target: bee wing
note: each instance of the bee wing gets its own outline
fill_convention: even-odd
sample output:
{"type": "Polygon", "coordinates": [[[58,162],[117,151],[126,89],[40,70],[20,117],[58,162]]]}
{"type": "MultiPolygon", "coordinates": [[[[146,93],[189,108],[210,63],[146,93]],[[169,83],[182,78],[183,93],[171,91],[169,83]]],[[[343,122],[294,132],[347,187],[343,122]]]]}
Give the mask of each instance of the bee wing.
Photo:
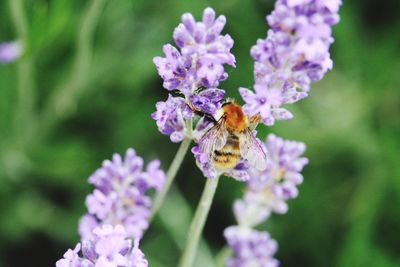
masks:
{"type": "Polygon", "coordinates": [[[262,146],[256,138],[252,133],[250,129],[246,129],[246,131],[241,135],[243,135],[239,143],[241,155],[243,158],[247,159],[250,165],[260,171],[262,171],[266,169],[267,165],[267,156],[262,146]]]}
{"type": "Polygon", "coordinates": [[[256,114],[256,115],[250,117],[249,120],[250,126],[248,127],[252,130],[254,130],[258,124],[262,121],[261,115],[260,114],[256,114]]]}
{"type": "Polygon", "coordinates": [[[206,153],[211,156],[214,151],[215,150],[219,150],[223,148],[226,143],[228,135],[228,133],[225,127],[225,121],[222,117],[215,126],[209,129],[199,141],[199,146],[200,150],[202,153],[206,153]]]}

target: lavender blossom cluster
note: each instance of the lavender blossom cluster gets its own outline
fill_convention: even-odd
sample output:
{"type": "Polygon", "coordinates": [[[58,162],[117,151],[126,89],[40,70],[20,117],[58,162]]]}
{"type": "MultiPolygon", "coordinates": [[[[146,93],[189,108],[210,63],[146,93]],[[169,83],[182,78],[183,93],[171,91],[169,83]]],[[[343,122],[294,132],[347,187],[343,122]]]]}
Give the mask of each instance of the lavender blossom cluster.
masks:
{"type": "Polygon", "coordinates": [[[147,267],[148,263],[142,252],[138,247],[138,241],[135,241],[134,245],[132,245],[132,240],[130,240],[123,226],[119,225],[115,226],[109,225],[104,225],[94,229],[92,237],[77,244],[74,249],[69,249],[64,255],[64,257],[56,262],[56,267],[115,267],[119,266],[124,267],[147,267]]]}
{"type": "Polygon", "coordinates": [[[254,66],[254,92],[245,88],[240,88],[239,91],[245,103],[244,109],[249,116],[260,114],[265,125],[273,125],[276,120],[285,120],[290,119],[294,116],[282,106],[286,104],[290,104],[307,97],[311,82],[320,81],[325,73],[332,68],[333,64],[329,52],[330,46],[333,42],[332,33],[332,26],[339,21],[338,10],[342,0],[278,0],[272,13],[266,17],[269,27],[266,39],[259,39],[256,45],[251,50],[251,54],[255,61],[254,66]]]}
{"type": "Polygon", "coordinates": [[[105,160],[101,168],[95,171],[89,178],[89,183],[93,184],[95,188],[93,192],[87,196],[86,201],[88,212],[80,221],[79,228],[79,232],[82,238],[85,239],[90,237],[94,228],[100,225],[108,224],[115,225],[123,225],[126,230],[127,234],[130,238],[141,238],[144,232],[149,226],[148,220],[150,215],[151,199],[146,194],[147,191],[153,189],[160,190],[164,183],[166,178],[165,173],[159,168],[161,163],[157,160],[151,161],[147,166],[145,171],[143,171],[143,159],[137,155],[132,148],[127,150],[124,159],[118,154],[114,154],[112,160],[105,160]]]}
{"type": "Polygon", "coordinates": [[[274,256],[278,248],[277,242],[271,238],[267,232],[263,232],[244,227],[236,226],[231,226],[224,230],[224,235],[233,253],[233,256],[227,259],[226,264],[227,267],[266,267],[275,267],[279,266],[279,261],[272,257],[274,256]]]}
{"type": "Polygon", "coordinates": [[[168,99],[157,103],[156,110],[151,116],[156,122],[159,130],[162,134],[170,136],[171,142],[181,142],[184,138],[197,139],[202,136],[208,123],[203,119],[198,122],[193,133],[191,122],[194,116],[193,109],[205,112],[212,115],[220,108],[225,91],[218,88],[219,83],[229,77],[224,68],[225,64],[235,67],[235,57],[229,52],[233,45],[233,40],[228,34],[221,35],[227,19],[222,15],[216,18],[215,11],[211,8],[205,8],[201,21],[197,23],[191,13],[187,13],[182,16],[182,21],[174,31],[173,37],[178,49],[170,44],[164,45],[163,50],[165,57],[155,57],[153,61],[157,68],[159,74],[163,80],[163,85],[170,93],[168,99]]]}
{"type": "Polygon", "coordinates": [[[298,194],[297,186],[303,182],[303,178],[301,171],[309,160],[301,155],[305,152],[305,144],[300,142],[285,140],[271,133],[267,138],[265,144],[270,154],[270,159],[267,165],[267,169],[263,171],[251,170],[250,177],[246,184],[246,190],[243,198],[234,202],[234,210],[235,216],[240,225],[245,225],[249,227],[253,227],[265,221],[272,212],[280,214],[286,213],[288,209],[287,200],[296,198],[298,194]]]}
{"type": "Polygon", "coordinates": [[[69,250],[64,254],[64,258],[58,261],[56,267],[110,267],[114,266],[129,267],[148,267],[147,261],[138,247],[140,239],[149,225],[151,198],[145,194],[151,189],[160,190],[164,184],[166,177],[165,173],[160,169],[160,162],[156,160],[151,161],[144,172],[143,167],[143,159],[137,155],[131,147],[127,150],[124,159],[118,154],[114,154],[112,160],[105,160],[100,168],[89,177],[89,182],[96,187],[92,193],[87,196],[86,201],[88,212],[80,221],[79,230],[81,241],[73,250],[69,250]],[[134,239],[134,245],[131,244],[134,239]],[[79,255],[80,250],[82,255],[79,255]]]}
{"type": "Polygon", "coordinates": [[[305,143],[285,140],[272,134],[267,137],[265,144],[269,153],[270,158],[266,170],[262,171],[251,170],[250,177],[246,184],[246,190],[242,199],[236,200],[233,207],[238,226],[232,226],[226,229],[224,234],[227,241],[233,252],[233,256],[227,260],[227,267],[246,266],[279,266],[277,261],[271,257],[277,250],[276,242],[270,238],[267,232],[258,231],[252,228],[269,219],[269,215],[273,212],[281,214],[286,213],[288,209],[287,200],[297,197],[298,193],[297,186],[303,182],[302,169],[308,162],[307,158],[301,157],[305,150],[305,143]]]}

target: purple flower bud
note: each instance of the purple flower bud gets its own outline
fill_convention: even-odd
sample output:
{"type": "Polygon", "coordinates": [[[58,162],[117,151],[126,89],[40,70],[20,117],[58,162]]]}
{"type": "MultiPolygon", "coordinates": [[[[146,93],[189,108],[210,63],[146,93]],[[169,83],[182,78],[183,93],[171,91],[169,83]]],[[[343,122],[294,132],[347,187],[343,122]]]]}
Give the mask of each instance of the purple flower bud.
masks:
{"type": "MultiPolygon", "coordinates": [[[[83,257],[93,262],[94,261],[96,260],[97,256],[93,242],[91,242],[88,240],[84,240],[81,242],[82,246],[82,253],[83,257]]],[[[93,228],[96,229],[98,228],[93,228]]]]}
{"type": "Polygon", "coordinates": [[[20,57],[22,53],[22,46],[20,42],[16,41],[14,42],[5,42],[0,44],[0,63],[2,63],[6,64],[14,61],[20,57]]]}
{"type": "Polygon", "coordinates": [[[129,258],[128,256],[129,262],[133,262],[133,266],[131,267],[147,267],[148,265],[148,263],[146,259],[145,260],[145,256],[143,253],[139,248],[139,240],[137,239],[135,240],[134,241],[134,245],[129,258]]]}
{"type": "Polygon", "coordinates": [[[164,87],[169,90],[179,89],[182,93],[187,94],[191,92],[193,84],[197,82],[195,74],[191,69],[192,67],[192,63],[190,59],[184,58],[176,48],[169,44],[165,44],[163,48],[164,53],[166,57],[165,58],[159,57],[155,57],[153,61],[157,68],[159,75],[163,78],[164,82],[164,87]]]}
{"type": "Polygon", "coordinates": [[[199,110],[203,110],[202,111],[211,115],[214,115],[219,108],[220,110],[221,104],[221,100],[222,102],[225,92],[226,91],[216,88],[210,88],[196,94],[192,94],[189,98],[189,100],[193,106],[199,110]]]}
{"type": "Polygon", "coordinates": [[[242,267],[246,266],[263,267],[279,267],[279,262],[275,259],[273,257],[277,250],[277,242],[270,237],[269,233],[265,232],[262,232],[248,228],[236,226],[232,226],[225,229],[224,235],[230,248],[233,250],[233,254],[226,262],[226,267],[242,267]]]}
{"type": "Polygon", "coordinates": [[[72,267],[79,266],[80,266],[81,259],[78,254],[80,250],[81,246],[80,243],[78,243],[73,250],[69,249],[65,252],[63,256],[64,258],[57,261],[56,266],[57,267],[67,267],[74,266],[72,267]]]}
{"type": "Polygon", "coordinates": [[[169,96],[166,102],[158,102],[156,105],[157,111],[150,116],[156,121],[158,128],[161,133],[165,135],[169,135],[172,142],[179,142],[183,140],[187,135],[188,129],[186,129],[186,125],[185,121],[192,118],[193,116],[192,112],[188,105],[186,104],[184,99],[180,97],[174,97],[170,95],[169,96]]]}
{"type": "Polygon", "coordinates": [[[209,161],[208,156],[207,154],[201,153],[201,152],[198,146],[194,146],[191,150],[195,157],[197,165],[201,171],[202,171],[204,176],[208,178],[214,178],[218,176],[219,174],[215,168],[213,168],[213,167],[209,161]]]}
{"type": "Polygon", "coordinates": [[[293,116],[290,112],[283,108],[279,107],[283,103],[284,97],[282,90],[278,89],[263,90],[261,85],[255,84],[256,93],[254,93],[248,89],[244,88],[240,88],[239,91],[243,99],[247,103],[244,107],[244,112],[250,116],[260,115],[265,125],[273,125],[276,119],[283,119],[287,120],[292,118],[293,116]]]}
{"type": "Polygon", "coordinates": [[[94,229],[99,226],[99,223],[95,216],[88,214],[84,214],[86,215],[82,216],[79,222],[78,230],[79,234],[82,238],[87,238],[91,236],[92,234],[93,229],[94,229]]]}

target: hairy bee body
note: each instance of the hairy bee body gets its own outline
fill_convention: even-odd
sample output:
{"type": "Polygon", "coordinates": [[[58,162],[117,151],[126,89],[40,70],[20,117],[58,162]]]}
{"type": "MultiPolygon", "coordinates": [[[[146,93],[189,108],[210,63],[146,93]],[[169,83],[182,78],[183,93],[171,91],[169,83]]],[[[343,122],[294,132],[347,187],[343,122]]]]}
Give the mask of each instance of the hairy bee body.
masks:
{"type": "Polygon", "coordinates": [[[264,170],[266,167],[266,154],[254,135],[251,128],[251,125],[257,123],[258,116],[255,116],[248,118],[243,111],[241,106],[233,102],[227,102],[217,112],[215,118],[215,125],[209,129],[199,141],[200,152],[207,154],[214,168],[223,171],[233,169],[243,157],[252,166],[259,170],[264,170]]]}
{"type": "Polygon", "coordinates": [[[241,155],[240,154],[239,138],[236,134],[232,133],[229,133],[226,143],[222,149],[218,150],[214,150],[212,158],[212,162],[213,166],[217,169],[223,170],[226,169],[230,169],[236,166],[239,160],[241,155]]]}

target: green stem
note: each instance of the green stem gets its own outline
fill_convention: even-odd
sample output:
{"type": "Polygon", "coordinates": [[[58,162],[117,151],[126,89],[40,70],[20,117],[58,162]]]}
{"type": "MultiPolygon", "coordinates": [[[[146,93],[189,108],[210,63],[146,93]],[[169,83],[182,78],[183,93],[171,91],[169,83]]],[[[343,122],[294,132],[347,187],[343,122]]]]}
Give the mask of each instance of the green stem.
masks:
{"type": "Polygon", "coordinates": [[[230,248],[225,246],[220,251],[216,256],[216,260],[215,267],[224,267],[225,265],[226,260],[232,253],[231,249],[230,248]]]}
{"type": "Polygon", "coordinates": [[[42,128],[45,132],[50,130],[59,119],[67,116],[76,108],[76,99],[81,90],[84,86],[89,73],[92,60],[94,35],[102,9],[103,10],[106,0],[92,0],[87,9],[82,16],[76,42],[76,54],[72,69],[68,78],[65,82],[58,87],[50,97],[44,109],[43,118],[43,126],[42,128]]]}
{"type": "Polygon", "coordinates": [[[167,172],[167,179],[165,184],[161,190],[156,196],[152,205],[150,221],[152,220],[160,208],[164,201],[166,195],[169,190],[172,183],[178,171],[187,152],[191,142],[191,138],[187,138],[182,141],[182,142],[169,168],[167,172]]]}
{"type": "Polygon", "coordinates": [[[17,85],[18,101],[16,106],[15,125],[16,134],[20,137],[19,140],[29,144],[29,139],[32,134],[34,122],[36,118],[34,114],[35,110],[36,97],[33,79],[33,64],[32,60],[26,52],[28,49],[28,26],[22,0],[9,0],[9,2],[11,17],[16,29],[17,37],[21,44],[25,55],[17,62],[17,79],[18,77],[17,85]]]}
{"type": "Polygon", "coordinates": [[[219,179],[218,177],[211,179],[207,179],[206,184],[204,189],[193,219],[187,235],[186,245],[178,266],[181,267],[192,267],[193,263],[199,243],[201,233],[202,233],[206,220],[208,214],[215,194],[219,179]]]}

